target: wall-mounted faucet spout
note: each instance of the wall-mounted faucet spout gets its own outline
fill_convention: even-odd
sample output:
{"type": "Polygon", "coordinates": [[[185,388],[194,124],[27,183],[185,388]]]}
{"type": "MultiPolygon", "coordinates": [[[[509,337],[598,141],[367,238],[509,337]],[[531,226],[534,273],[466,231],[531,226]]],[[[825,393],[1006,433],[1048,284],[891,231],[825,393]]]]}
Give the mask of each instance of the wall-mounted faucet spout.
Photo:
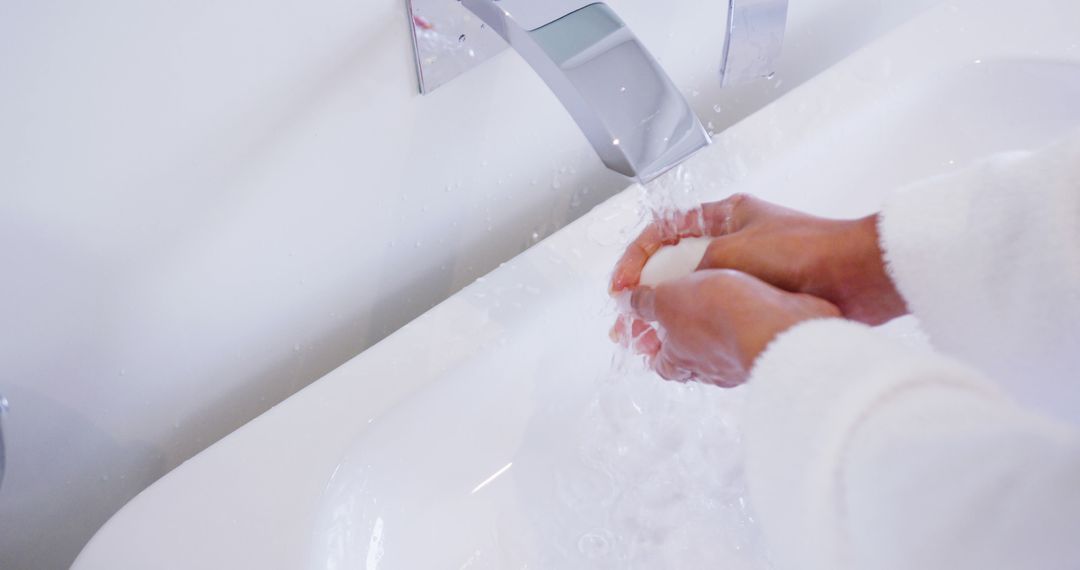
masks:
{"type": "MultiPolygon", "coordinates": [[[[584,133],[605,165],[615,171],[647,183],[711,142],[700,121],[665,72],[626,25],[605,3],[588,0],[408,0],[421,93],[429,92],[511,45],[551,88],[584,133]]],[[[729,85],[770,75],[777,60],[783,40],[788,0],[728,0],[728,26],[720,67],[721,83],[729,85]]]]}
{"type": "Polygon", "coordinates": [[[617,172],[647,182],[678,164],[710,142],[708,135],[685,99],[653,57],[617,15],[606,4],[586,1],[462,0],[462,4],[483,20],[530,64],[558,97],[582,130],[606,166],[617,172]]]}
{"type": "MultiPolygon", "coordinates": [[[[580,0],[463,0],[459,3],[482,20],[478,27],[452,11],[461,8],[455,0],[410,0],[422,92],[434,87],[463,70],[453,68],[450,75],[437,68],[440,54],[425,55],[420,35],[426,26],[436,26],[424,17],[426,13],[436,14],[461,29],[471,26],[478,31],[486,27],[497,34],[533,67],[567,109],[608,168],[647,183],[710,143],[709,136],[683,96],[649,52],[607,4],[580,0]]],[[[486,58],[499,49],[481,35],[477,47],[487,47],[481,54],[470,48],[469,58],[486,58]]]]}

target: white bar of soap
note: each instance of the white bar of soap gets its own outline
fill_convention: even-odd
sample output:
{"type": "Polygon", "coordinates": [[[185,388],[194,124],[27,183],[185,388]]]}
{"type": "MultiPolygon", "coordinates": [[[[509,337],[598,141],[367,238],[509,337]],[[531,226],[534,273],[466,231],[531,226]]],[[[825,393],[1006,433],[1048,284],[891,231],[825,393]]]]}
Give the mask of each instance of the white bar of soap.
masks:
{"type": "Polygon", "coordinates": [[[660,283],[688,275],[695,270],[704,256],[711,238],[683,238],[678,245],[664,247],[660,249],[649,259],[644,267],[641,276],[640,285],[655,286],[660,283]]]}

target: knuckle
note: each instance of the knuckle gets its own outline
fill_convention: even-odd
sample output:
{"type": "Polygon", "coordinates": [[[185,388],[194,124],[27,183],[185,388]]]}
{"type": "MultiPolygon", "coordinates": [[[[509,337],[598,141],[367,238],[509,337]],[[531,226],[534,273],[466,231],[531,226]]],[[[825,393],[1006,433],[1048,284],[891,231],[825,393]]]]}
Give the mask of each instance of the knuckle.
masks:
{"type": "Polygon", "coordinates": [[[727,198],[728,202],[734,207],[741,205],[745,201],[752,199],[752,196],[747,193],[743,192],[736,192],[731,195],[727,198]]]}
{"type": "Polygon", "coordinates": [[[750,206],[754,204],[757,199],[750,194],[743,192],[737,192],[728,197],[726,201],[732,213],[738,213],[750,206]]]}

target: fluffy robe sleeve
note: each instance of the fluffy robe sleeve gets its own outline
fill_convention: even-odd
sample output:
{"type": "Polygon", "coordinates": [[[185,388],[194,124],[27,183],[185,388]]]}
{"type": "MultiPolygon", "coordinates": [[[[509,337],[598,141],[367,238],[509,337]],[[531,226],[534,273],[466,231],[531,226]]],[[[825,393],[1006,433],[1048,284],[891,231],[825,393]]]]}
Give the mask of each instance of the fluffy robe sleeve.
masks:
{"type": "Polygon", "coordinates": [[[752,373],[746,423],[747,466],[751,497],[780,569],[1080,569],[1080,358],[1080,135],[1042,150],[995,157],[953,174],[925,181],[897,193],[883,209],[880,226],[883,247],[892,277],[937,350],[913,348],[868,327],[838,320],[807,322],[781,335],[759,359],[752,373]]]}

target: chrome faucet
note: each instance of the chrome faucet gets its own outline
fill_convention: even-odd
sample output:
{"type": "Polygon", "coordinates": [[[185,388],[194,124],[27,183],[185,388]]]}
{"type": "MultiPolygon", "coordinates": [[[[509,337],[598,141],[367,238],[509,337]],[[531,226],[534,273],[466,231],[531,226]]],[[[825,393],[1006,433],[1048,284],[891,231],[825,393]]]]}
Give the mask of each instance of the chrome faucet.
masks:
{"type": "MultiPolygon", "coordinates": [[[[710,143],[710,138],[693,110],[655,59],[616,14],[605,3],[584,0],[408,0],[421,93],[428,93],[510,45],[527,61],[553,91],[587,137],[604,164],[612,170],[645,183],[654,179],[710,143]]],[[[785,5],[787,0],[729,0],[729,31],[736,3],[785,5]]],[[[746,66],[733,66],[728,63],[729,54],[743,53],[726,45],[722,70],[747,70],[746,66]]]]}
{"type": "Polygon", "coordinates": [[[648,182],[710,143],[709,136],[685,99],[653,57],[617,15],[605,4],[579,0],[546,0],[539,2],[524,0],[462,0],[462,4],[482,19],[528,62],[555,93],[582,130],[605,165],[613,171],[648,182]]]}

